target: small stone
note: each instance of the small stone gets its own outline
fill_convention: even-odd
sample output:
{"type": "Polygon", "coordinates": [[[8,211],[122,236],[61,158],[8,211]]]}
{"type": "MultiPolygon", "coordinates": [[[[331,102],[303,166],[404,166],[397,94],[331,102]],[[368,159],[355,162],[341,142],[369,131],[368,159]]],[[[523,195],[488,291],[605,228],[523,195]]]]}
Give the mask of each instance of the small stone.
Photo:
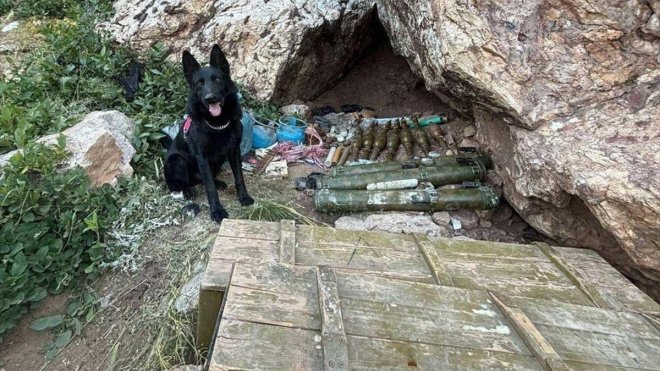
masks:
{"type": "Polygon", "coordinates": [[[445,154],[446,156],[450,156],[455,155],[456,152],[452,150],[447,150],[445,154]]]}
{"type": "Polygon", "coordinates": [[[451,218],[450,220],[450,224],[453,229],[456,230],[460,230],[462,227],[461,221],[455,218],[451,218]]]}
{"type": "Polygon", "coordinates": [[[301,118],[306,118],[310,112],[310,108],[303,104],[289,104],[291,105],[284,106],[280,108],[281,114],[287,116],[291,116],[295,115],[301,118]]]}
{"type": "Polygon", "coordinates": [[[479,225],[483,228],[490,228],[492,227],[492,223],[491,222],[486,220],[483,220],[479,222],[479,225]]]}
{"type": "Polygon", "coordinates": [[[350,216],[343,216],[336,220],[334,224],[337,229],[349,230],[364,231],[368,230],[367,226],[363,220],[359,218],[350,216]]]}
{"type": "Polygon", "coordinates": [[[463,137],[467,138],[475,136],[477,132],[477,128],[473,125],[469,125],[471,126],[467,126],[463,131],[463,137]]]}
{"type": "Polygon", "coordinates": [[[172,371],[201,371],[203,370],[203,366],[201,365],[180,365],[178,366],[174,367],[173,366],[172,371]]]}
{"type": "Polygon", "coordinates": [[[199,292],[203,276],[203,272],[199,272],[190,279],[182,288],[180,293],[175,302],[174,306],[175,310],[179,313],[189,313],[196,309],[198,303],[199,297],[199,292]]]}
{"type": "Polygon", "coordinates": [[[432,214],[432,220],[437,224],[441,226],[448,226],[450,222],[451,218],[450,214],[448,212],[442,211],[444,212],[436,212],[432,214]]]}
{"type": "Polygon", "coordinates": [[[464,138],[460,144],[460,147],[474,147],[478,148],[480,147],[479,143],[475,140],[471,138],[464,138]]]}
{"type": "Polygon", "coordinates": [[[8,32],[18,28],[19,24],[20,24],[19,21],[14,21],[6,25],[2,28],[2,32],[8,32]]]}
{"type": "Polygon", "coordinates": [[[479,226],[479,220],[477,216],[474,212],[467,210],[459,210],[451,213],[452,217],[459,220],[463,228],[468,230],[476,228],[479,226]]]}

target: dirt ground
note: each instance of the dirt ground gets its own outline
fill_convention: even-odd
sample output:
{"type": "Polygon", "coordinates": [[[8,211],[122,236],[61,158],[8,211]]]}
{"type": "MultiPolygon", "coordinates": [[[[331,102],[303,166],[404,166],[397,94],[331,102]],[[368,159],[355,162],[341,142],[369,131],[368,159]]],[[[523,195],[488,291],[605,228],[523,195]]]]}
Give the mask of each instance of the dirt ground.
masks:
{"type": "Polygon", "coordinates": [[[422,80],[413,74],[406,60],[402,57],[396,56],[390,44],[386,40],[377,42],[372,46],[370,52],[357,62],[336,85],[308,104],[313,108],[329,105],[338,110],[345,104],[358,104],[373,108],[379,117],[393,117],[418,113],[448,113],[451,109],[431,93],[427,91],[422,80]]]}

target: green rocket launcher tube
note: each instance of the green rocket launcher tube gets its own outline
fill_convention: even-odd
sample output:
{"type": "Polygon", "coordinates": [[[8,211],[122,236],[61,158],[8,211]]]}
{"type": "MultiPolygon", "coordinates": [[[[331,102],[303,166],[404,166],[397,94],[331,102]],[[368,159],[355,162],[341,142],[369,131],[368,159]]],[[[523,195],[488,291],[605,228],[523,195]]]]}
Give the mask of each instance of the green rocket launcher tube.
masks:
{"type": "Polygon", "coordinates": [[[495,208],[499,203],[499,199],[496,193],[488,186],[476,188],[452,189],[436,191],[432,189],[420,190],[399,190],[377,191],[351,190],[338,190],[324,189],[316,191],[314,197],[316,209],[323,212],[352,212],[375,211],[448,211],[462,209],[474,209],[474,210],[495,208]]]}
{"type": "Polygon", "coordinates": [[[387,172],[376,172],[363,174],[345,175],[333,177],[323,177],[316,180],[316,189],[339,189],[352,190],[367,189],[367,184],[401,180],[416,179],[420,182],[429,182],[436,186],[461,183],[467,181],[484,180],[486,173],[486,169],[483,162],[474,160],[470,165],[461,165],[457,164],[445,166],[426,166],[415,168],[403,169],[387,172]]]}
{"type": "Polygon", "coordinates": [[[488,169],[490,166],[490,160],[485,154],[479,151],[473,151],[469,152],[464,152],[451,156],[443,156],[432,159],[432,163],[425,164],[419,160],[412,160],[401,162],[388,162],[365,164],[359,165],[343,166],[332,169],[329,175],[330,177],[349,175],[360,175],[377,172],[385,172],[425,166],[448,166],[460,164],[468,164],[475,160],[482,162],[488,169]]]}

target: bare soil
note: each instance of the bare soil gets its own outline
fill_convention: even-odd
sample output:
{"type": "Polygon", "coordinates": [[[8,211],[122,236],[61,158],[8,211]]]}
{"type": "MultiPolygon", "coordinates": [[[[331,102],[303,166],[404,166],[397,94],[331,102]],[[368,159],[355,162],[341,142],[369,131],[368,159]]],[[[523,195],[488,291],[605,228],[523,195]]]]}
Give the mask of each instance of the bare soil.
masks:
{"type": "Polygon", "coordinates": [[[381,41],[372,46],[372,50],[356,63],[335,86],[323,93],[316,99],[308,103],[311,108],[326,106],[331,106],[339,110],[343,104],[357,104],[373,108],[379,117],[393,117],[421,113],[448,113],[450,108],[431,93],[426,90],[423,80],[414,75],[404,57],[396,56],[389,42],[381,41]]]}

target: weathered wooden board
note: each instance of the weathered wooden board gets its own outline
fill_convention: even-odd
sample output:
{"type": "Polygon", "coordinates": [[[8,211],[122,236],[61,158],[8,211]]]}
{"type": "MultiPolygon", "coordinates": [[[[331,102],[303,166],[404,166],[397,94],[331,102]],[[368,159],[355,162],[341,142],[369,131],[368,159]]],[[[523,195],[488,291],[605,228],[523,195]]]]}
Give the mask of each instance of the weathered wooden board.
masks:
{"type": "Polygon", "coordinates": [[[421,239],[419,243],[434,249],[436,253],[434,258],[442,273],[450,277],[452,284],[457,287],[476,289],[490,290],[516,296],[524,296],[585,305],[595,305],[568,277],[565,273],[550,260],[537,246],[531,245],[508,244],[479,241],[470,241],[445,239],[436,241],[431,241],[427,239],[421,239]]]}
{"type": "Polygon", "coordinates": [[[660,306],[651,298],[641,291],[593,250],[558,247],[542,246],[550,257],[556,260],[557,264],[566,268],[567,272],[575,277],[576,281],[583,285],[600,307],[649,313],[660,316],[660,306]]]}
{"type": "Polygon", "coordinates": [[[235,263],[222,315],[208,365],[210,370],[260,369],[266,370],[400,370],[412,368],[482,370],[498,369],[531,370],[537,369],[566,370],[660,369],[660,330],[651,324],[642,314],[557,302],[389,278],[326,267],[296,266],[272,262],[261,264],[235,263]]]}
{"type": "Polygon", "coordinates": [[[629,312],[624,312],[525,298],[506,298],[507,305],[517,308],[524,314],[547,342],[570,368],[589,369],[611,367],[660,370],[660,331],[641,315],[629,312]],[[585,365],[594,365],[591,368],[585,365]]]}
{"type": "Polygon", "coordinates": [[[593,251],[579,249],[551,247],[546,245],[526,245],[445,239],[431,240],[422,235],[403,235],[364,231],[337,230],[330,228],[296,225],[292,221],[270,222],[224,220],[217,237],[201,287],[198,323],[198,342],[203,348],[209,343],[223,296],[227,287],[232,266],[235,262],[254,263],[273,261],[302,266],[326,265],[341,273],[356,272],[409,281],[493,292],[505,295],[527,297],[559,302],[660,315],[660,306],[634,286],[593,251]]]}
{"type": "Polygon", "coordinates": [[[271,263],[256,265],[237,263],[234,267],[231,281],[209,364],[210,370],[239,369],[402,369],[410,366],[411,362],[421,367],[455,363],[469,365],[474,369],[506,368],[509,362],[519,369],[540,369],[539,364],[531,356],[524,343],[489,299],[487,293],[428,284],[391,279],[345,271],[337,271],[329,267],[308,267],[271,263]],[[288,336],[297,338],[291,341],[283,341],[288,336]],[[384,356],[392,350],[397,356],[384,356]]]}

